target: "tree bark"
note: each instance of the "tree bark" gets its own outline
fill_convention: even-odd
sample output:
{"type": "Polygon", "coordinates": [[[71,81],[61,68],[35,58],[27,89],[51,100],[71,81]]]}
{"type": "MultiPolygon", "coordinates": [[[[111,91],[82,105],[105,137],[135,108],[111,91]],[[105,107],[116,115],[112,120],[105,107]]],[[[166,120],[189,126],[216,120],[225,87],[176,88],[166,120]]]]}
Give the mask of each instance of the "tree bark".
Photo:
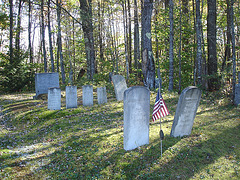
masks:
{"type": "Polygon", "coordinates": [[[45,40],[45,30],[44,15],[44,0],[41,0],[41,20],[42,36],[42,47],[43,51],[44,63],[44,72],[47,72],[47,59],[46,55],[45,40]]]}
{"type": "Polygon", "coordinates": [[[139,35],[139,30],[138,9],[137,0],[134,0],[134,65],[136,70],[137,68],[137,76],[140,77],[140,73],[138,72],[140,61],[139,63],[140,57],[140,49],[139,44],[140,46],[139,35]]]}
{"type": "Polygon", "coordinates": [[[200,8],[200,0],[196,0],[196,28],[197,44],[197,53],[196,57],[197,63],[197,82],[198,86],[202,86],[202,44],[201,39],[202,41],[201,34],[201,25],[200,8]]]}
{"type": "Polygon", "coordinates": [[[63,59],[62,46],[61,31],[61,0],[57,0],[57,13],[58,29],[58,51],[60,58],[61,73],[62,79],[62,83],[65,84],[65,75],[64,64],[63,59]]]}
{"type": "Polygon", "coordinates": [[[154,89],[155,87],[155,67],[153,55],[152,50],[151,30],[151,19],[153,7],[153,1],[151,0],[144,0],[144,2],[142,1],[142,46],[142,54],[143,52],[142,61],[142,71],[144,78],[144,85],[148,87],[150,89],[154,89]]]}
{"type": "Polygon", "coordinates": [[[173,91],[173,77],[174,69],[173,65],[174,61],[173,46],[173,35],[174,37],[173,26],[173,0],[170,0],[169,3],[169,14],[170,28],[169,43],[170,43],[169,50],[169,86],[168,90],[171,91],[173,91]]]}
{"type": "Polygon", "coordinates": [[[48,0],[48,27],[49,41],[50,59],[51,57],[51,68],[52,72],[56,71],[54,69],[54,58],[53,54],[52,39],[51,25],[50,20],[51,22],[50,17],[50,0],[48,0]]]}
{"type": "Polygon", "coordinates": [[[21,26],[21,12],[22,6],[24,2],[24,0],[22,3],[22,0],[19,0],[18,8],[17,23],[16,38],[15,46],[16,50],[18,53],[19,55],[20,49],[20,40],[21,26]]]}
{"type": "Polygon", "coordinates": [[[84,34],[85,48],[87,63],[87,75],[88,79],[93,80],[93,77],[95,73],[95,56],[94,43],[93,32],[92,13],[92,0],[79,0],[80,4],[80,15],[81,13],[82,26],[84,34]]]}
{"type": "Polygon", "coordinates": [[[11,0],[9,0],[10,13],[9,17],[10,15],[10,31],[9,44],[9,48],[10,60],[10,64],[13,64],[13,1],[11,0]]]}
{"type": "Polygon", "coordinates": [[[208,7],[207,28],[207,32],[208,50],[208,72],[209,78],[208,85],[209,91],[213,91],[218,89],[217,67],[217,62],[216,43],[216,0],[209,0],[207,1],[208,7]]]}
{"type": "Polygon", "coordinates": [[[29,5],[28,12],[28,41],[29,45],[28,43],[29,48],[28,46],[29,52],[29,60],[32,65],[33,62],[33,52],[31,38],[31,29],[32,25],[31,18],[31,13],[32,9],[31,11],[32,7],[31,4],[31,0],[29,0],[28,5],[29,5]]]}

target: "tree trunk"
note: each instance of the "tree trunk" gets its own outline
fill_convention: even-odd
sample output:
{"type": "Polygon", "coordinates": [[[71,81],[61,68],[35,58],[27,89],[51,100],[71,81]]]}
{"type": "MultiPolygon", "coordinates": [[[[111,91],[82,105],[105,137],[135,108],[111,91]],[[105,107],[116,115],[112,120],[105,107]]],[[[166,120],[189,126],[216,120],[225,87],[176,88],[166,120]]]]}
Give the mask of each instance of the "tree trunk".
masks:
{"type": "Polygon", "coordinates": [[[217,68],[217,62],[216,43],[216,0],[209,0],[207,1],[208,7],[207,28],[207,32],[208,48],[208,73],[209,77],[208,86],[210,91],[217,90],[218,88],[217,68]]]}
{"type": "Polygon", "coordinates": [[[32,9],[31,5],[31,1],[29,0],[29,4],[27,5],[29,5],[28,14],[28,41],[29,45],[28,43],[29,49],[28,47],[29,51],[29,60],[32,65],[33,62],[33,51],[32,46],[31,42],[32,44],[31,39],[31,29],[32,25],[31,18],[31,9],[32,9]]]}
{"type": "Polygon", "coordinates": [[[13,64],[13,1],[11,0],[9,0],[10,10],[10,16],[9,14],[10,18],[10,31],[9,44],[9,48],[10,60],[10,64],[13,64]]]}
{"type": "Polygon", "coordinates": [[[131,7],[130,0],[127,0],[128,4],[128,55],[129,59],[128,57],[129,61],[129,72],[131,75],[132,71],[132,43],[131,28],[132,30],[131,25],[131,7]]]}
{"type": "Polygon", "coordinates": [[[139,70],[138,72],[140,61],[139,63],[140,59],[140,49],[139,44],[140,46],[139,35],[139,30],[138,9],[137,0],[134,0],[134,65],[136,70],[137,68],[137,76],[140,77],[140,75],[139,70]]]}
{"type": "Polygon", "coordinates": [[[169,3],[169,14],[170,28],[169,43],[170,43],[169,50],[169,86],[168,90],[171,91],[173,91],[173,77],[174,69],[173,64],[174,60],[173,47],[173,35],[174,37],[173,26],[173,0],[170,0],[169,3]]]}
{"type": "Polygon", "coordinates": [[[49,40],[50,55],[51,61],[51,66],[52,72],[56,71],[54,69],[54,58],[53,54],[52,39],[51,25],[50,20],[50,0],[48,0],[48,26],[49,40]]]}
{"type": "Polygon", "coordinates": [[[22,0],[19,0],[18,8],[17,23],[16,38],[15,47],[19,55],[20,49],[20,40],[21,26],[21,12],[22,6],[24,2],[24,0],[22,4],[22,0]]]}
{"type": "Polygon", "coordinates": [[[144,78],[144,85],[148,87],[150,89],[154,89],[155,87],[155,67],[153,55],[152,50],[151,30],[151,19],[153,7],[153,1],[151,0],[144,0],[143,4],[142,5],[142,48],[143,57],[142,55],[142,71],[144,78]]]}
{"type": "Polygon", "coordinates": [[[42,36],[42,47],[43,51],[44,63],[44,72],[47,72],[47,59],[46,55],[45,40],[45,31],[44,16],[44,0],[41,0],[41,20],[42,36]]]}
{"type": "MultiPolygon", "coordinates": [[[[179,81],[178,94],[182,93],[181,92],[181,79],[182,81],[181,76],[181,70],[182,72],[181,67],[181,60],[182,44],[182,8],[180,8],[180,30],[179,45],[179,50],[178,54],[179,62],[179,81]]],[[[179,0],[180,7],[182,7],[181,2],[181,0],[179,0]]]]}
{"type": "Polygon", "coordinates": [[[64,64],[63,59],[62,46],[61,31],[61,0],[57,0],[57,13],[58,29],[58,51],[60,58],[61,73],[62,77],[62,83],[65,84],[65,75],[64,64]]]}
{"type": "Polygon", "coordinates": [[[235,93],[236,77],[236,59],[235,44],[235,39],[234,24],[234,9],[233,11],[234,4],[234,0],[231,0],[231,19],[230,17],[231,21],[231,29],[232,45],[232,55],[233,71],[233,78],[232,82],[233,94],[233,103],[235,98],[235,93]]]}
{"type": "Polygon", "coordinates": [[[84,34],[85,48],[87,63],[88,67],[87,68],[87,75],[88,79],[93,80],[93,77],[95,73],[95,57],[94,42],[93,33],[92,14],[92,0],[86,1],[88,0],[79,0],[80,4],[80,11],[82,22],[82,26],[84,34]]]}
{"type": "Polygon", "coordinates": [[[197,82],[198,86],[202,86],[202,46],[201,39],[202,41],[201,36],[201,25],[200,8],[200,0],[196,0],[196,28],[197,44],[197,53],[196,57],[197,65],[197,82]]]}

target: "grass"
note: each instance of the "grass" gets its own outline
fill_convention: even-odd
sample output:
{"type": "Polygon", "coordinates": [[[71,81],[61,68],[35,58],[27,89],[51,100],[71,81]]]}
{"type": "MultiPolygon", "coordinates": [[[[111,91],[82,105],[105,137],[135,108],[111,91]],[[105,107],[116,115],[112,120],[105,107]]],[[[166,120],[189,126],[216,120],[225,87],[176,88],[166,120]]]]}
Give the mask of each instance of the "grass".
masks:
{"type": "MultiPolygon", "coordinates": [[[[125,151],[123,148],[123,102],[117,102],[111,92],[108,93],[108,103],[103,105],[98,105],[95,98],[93,107],[83,107],[81,103],[81,90],[78,90],[78,108],[70,109],[65,108],[64,95],[62,99],[62,109],[54,111],[47,110],[47,100],[32,100],[33,93],[12,94],[0,95],[0,106],[2,106],[0,113],[0,179],[240,179],[240,106],[236,107],[229,104],[227,98],[218,96],[213,94],[207,96],[203,95],[194,123],[191,135],[180,138],[169,137],[179,96],[175,93],[163,93],[163,97],[171,114],[163,119],[162,126],[165,136],[163,143],[163,155],[161,158],[161,153],[159,135],[159,121],[155,122],[150,121],[150,129],[149,144],[142,146],[131,151],[125,151]]],[[[151,112],[153,107],[156,95],[156,92],[151,92],[151,112]]]]}

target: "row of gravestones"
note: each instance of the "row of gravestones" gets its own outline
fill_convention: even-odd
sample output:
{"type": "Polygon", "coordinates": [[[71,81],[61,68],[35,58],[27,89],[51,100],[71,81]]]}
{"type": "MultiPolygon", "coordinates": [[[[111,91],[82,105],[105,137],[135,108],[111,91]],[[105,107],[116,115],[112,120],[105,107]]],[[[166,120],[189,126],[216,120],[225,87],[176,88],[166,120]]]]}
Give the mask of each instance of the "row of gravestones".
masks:
{"type": "MultiPolygon", "coordinates": [[[[59,87],[59,77],[58,73],[37,73],[35,76],[35,86],[36,94],[33,98],[37,98],[43,94],[48,94],[48,109],[52,110],[56,110],[61,109],[61,90],[59,87]]],[[[77,108],[77,87],[75,86],[66,86],[66,108],[77,108]]],[[[86,86],[82,86],[82,90],[83,96],[82,94],[83,104],[85,106],[92,106],[93,104],[93,87],[90,85],[84,85],[86,86]]],[[[107,98],[106,87],[99,87],[101,88],[97,88],[97,92],[98,104],[108,103],[107,102],[107,98]]]]}

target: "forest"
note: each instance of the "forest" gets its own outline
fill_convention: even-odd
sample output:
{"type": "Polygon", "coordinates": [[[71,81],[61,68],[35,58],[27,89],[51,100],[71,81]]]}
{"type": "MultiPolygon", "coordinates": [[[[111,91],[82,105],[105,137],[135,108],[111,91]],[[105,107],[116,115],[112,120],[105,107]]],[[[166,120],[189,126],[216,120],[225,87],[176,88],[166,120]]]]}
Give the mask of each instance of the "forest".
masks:
{"type": "Polygon", "coordinates": [[[72,84],[81,85],[85,83],[91,83],[100,84],[109,81],[110,74],[122,74],[129,85],[144,85],[152,89],[156,88],[161,80],[162,89],[179,92],[188,86],[195,85],[206,91],[215,91],[222,90],[230,96],[234,96],[235,85],[237,81],[239,68],[240,2],[232,0],[191,0],[155,0],[131,0],[117,0],[113,1],[103,0],[67,0],[39,0],[35,1],[29,0],[1,0],[0,25],[0,90],[6,92],[15,92],[32,90],[34,86],[34,73],[59,72],[62,85],[72,84]]]}

